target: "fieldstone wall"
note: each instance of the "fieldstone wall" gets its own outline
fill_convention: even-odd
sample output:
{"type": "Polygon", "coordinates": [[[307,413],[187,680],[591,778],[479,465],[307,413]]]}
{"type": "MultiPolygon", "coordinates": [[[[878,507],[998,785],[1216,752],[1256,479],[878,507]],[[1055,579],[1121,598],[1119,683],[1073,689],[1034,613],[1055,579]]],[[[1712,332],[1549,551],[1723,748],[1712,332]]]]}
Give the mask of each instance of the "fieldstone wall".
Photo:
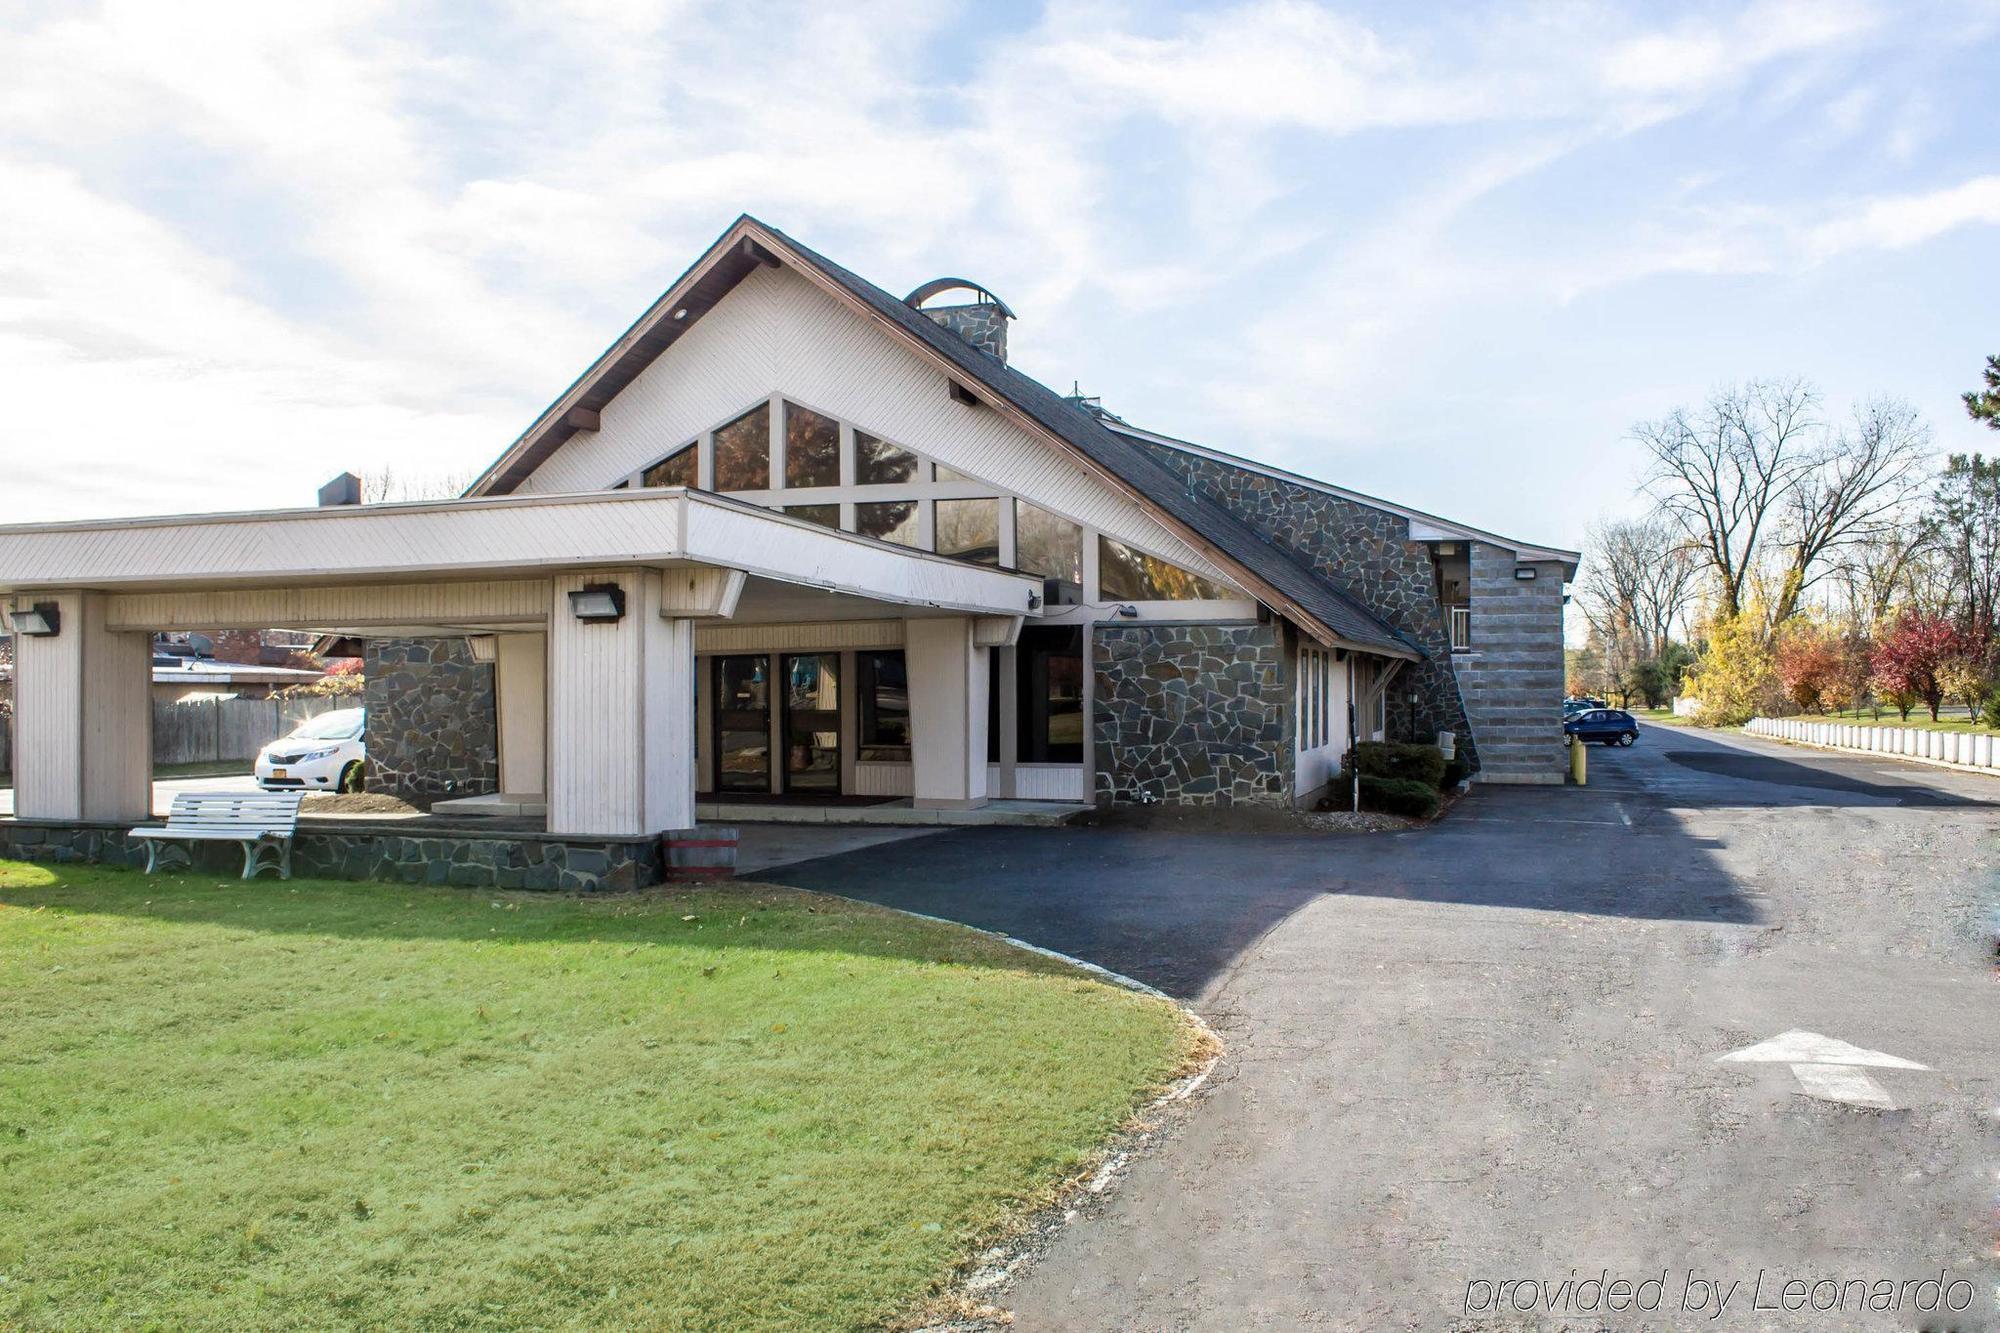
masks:
{"type": "Polygon", "coordinates": [[[498,789],[497,720],[493,666],[474,662],[462,638],[369,639],[364,654],[368,790],[401,798],[425,810],[436,799],[484,794],[498,789]]]}
{"type": "MultiPolygon", "coordinates": [[[[663,854],[659,838],[597,839],[524,832],[403,828],[395,824],[302,823],[293,843],[293,875],[461,887],[587,892],[632,890],[657,884],[664,878],[663,854]]],[[[146,858],[143,844],[129,838],[127,823],[22,821],[0,819],[0,858],[53,863],[93,863],[143,868],[146,858]]],[[[194,844],[194,865],[232,879],[241,873],[241,850],[233,843],[194,844]]]]}
{"type": "MultiPolygon", "coordinates": [[[[1391,740],[1433,741],[1439,731],[1454,731],[1459,751],[1476,767],[1481,764],[1484,739],[1472,724],[1453,664],[1435,564],[1425,544],[1407,540],[1408,520],[1401,515],[1181,450],[1139,442],[1158,461],[1197,490],[1222,503],[1262,535],[1280,545],[1422,647],[1428,660],[1407,665],[1389,686],[1386,733],[1391,740]]],[[[1550,643],[1560,660],[1560,633],[1550,643]]]]}
{"type": "Polygon", "coordinates": [[[1561,783],[1566,773],[1560,705],[1564,690],[1562,566],[1554,561],[1519,565],[1512,550],[1473,542],[1470,555],[1471,642],[1474,650],[1455,663],[1466,684],[1465,700],[1480,746],[1482,777],[1490,782],[1561,783]],[[1516,578],[1516,567],[1535,570],[1532,581],[1516,578]]]}
{"type": "Polygon", "coordinates": [[[1164,802],[1203,806],[1290,806],[1295,768],[1290,710],[1292,686],[1280,627],[1274,624],[1102,623],[1095,627],[1091,656],[1095,688],[1092,719],[1095,800],[1099,807],[1164,802]]]}

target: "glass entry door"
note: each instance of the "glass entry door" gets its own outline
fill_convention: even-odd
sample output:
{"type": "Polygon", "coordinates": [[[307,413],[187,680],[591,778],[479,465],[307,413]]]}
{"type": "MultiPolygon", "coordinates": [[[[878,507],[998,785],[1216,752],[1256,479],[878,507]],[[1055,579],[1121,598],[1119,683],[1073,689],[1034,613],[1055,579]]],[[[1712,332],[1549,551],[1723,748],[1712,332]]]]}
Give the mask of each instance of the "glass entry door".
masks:
{"type": "Polygon", "coordinates": [[[715,659],[714,724],[716,759],[715,783],[717,791],[771,793],[770,739],[771,705],[768,655],[721,656],[715,659]]]}
{"type": "Polygon", "coordinates": [[[781,658],[784,688],[785,792],[839,793],[841,786],[839,657],[838,653],[787,655],[781,658]]]}

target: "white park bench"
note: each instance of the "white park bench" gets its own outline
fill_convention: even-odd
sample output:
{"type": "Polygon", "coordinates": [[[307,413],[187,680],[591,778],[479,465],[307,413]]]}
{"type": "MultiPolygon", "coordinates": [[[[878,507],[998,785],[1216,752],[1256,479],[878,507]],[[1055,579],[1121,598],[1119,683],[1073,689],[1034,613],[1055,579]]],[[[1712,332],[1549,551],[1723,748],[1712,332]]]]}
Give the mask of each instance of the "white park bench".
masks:
{"type": "Polygon", "coordinates": [[[243,879],[252,879],[265,868],[277,869],[282,879],[289,879],[292,842],[303,792],[209,792],[176,794],[165,825],[131,829],[130,837],[145,841],[147,849],[146,873],[153,874],[167,854],[176,855],[191,867],[191,843],[224,841],[240,843],[244,858],[243,879]]]}

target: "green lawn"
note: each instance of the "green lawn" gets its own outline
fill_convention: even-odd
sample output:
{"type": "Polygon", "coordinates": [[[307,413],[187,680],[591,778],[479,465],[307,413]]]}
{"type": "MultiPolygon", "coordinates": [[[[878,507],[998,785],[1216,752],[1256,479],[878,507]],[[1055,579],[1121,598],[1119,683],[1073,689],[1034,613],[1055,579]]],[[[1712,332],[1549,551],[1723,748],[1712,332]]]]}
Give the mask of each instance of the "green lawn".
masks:
{"type": "Polygon", "coordinates": [[[1692,718],[1674,716],[1670,708],[1653,709],[1641,707],[1636,707],[1629,710],[1635,718],[1652,724],[1672,726],[1693,726],[1697,725],[1692,718]]]}
{"type": "Polygon", "coordinates": [[[1077,1168],[1144,1097],[1188,1061],[1196,1041],[1178,1010],[965,930],[764,886],[588,899],[316,881],[249,883],[0,862],[0,1327],[601,1326],[838,1328],[878,1323],[922,1299],[971,1248],[1077,1168]]]}
{"type": "Polygon", "coordinates": [[[1906,723],[1894,710],[1885,710],[1879,720],[1871,710],[1858,712],[1850,710],[1827,714],[1800,715],[1795,720],[1845,723],[1855,725],[1905,726],[1930,730],[1996,734],[1993,729],[1969,718],[1963,705],[1942,708],[1938,722],[1931,722],[1927,709],[1915,709],[1906,723]]]}

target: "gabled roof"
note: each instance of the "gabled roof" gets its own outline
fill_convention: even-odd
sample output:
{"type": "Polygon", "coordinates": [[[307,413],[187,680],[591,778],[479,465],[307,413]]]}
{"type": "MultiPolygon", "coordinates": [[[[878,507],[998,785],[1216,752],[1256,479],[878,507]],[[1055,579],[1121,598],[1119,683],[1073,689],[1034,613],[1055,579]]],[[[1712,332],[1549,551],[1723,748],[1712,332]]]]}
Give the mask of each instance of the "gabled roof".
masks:
{"type": "Polygon", "coordinates": [[[788,263],[819,287],[872,315],[932,360],[983,402],[1066,450],[1100,478],[1144,504],[1266,602],[1320,641],[1405,658],[1423,658],[1423,649],[1342,589],[1263,537],[1223,507],[1182,483],[1131,439],[1109,429],[1090,411],[975,347],[896,297],[746,213],[468,489],[468,496],[509,492],[575,431],[575,409],[598,410],[759,263],[788,263]]]}

